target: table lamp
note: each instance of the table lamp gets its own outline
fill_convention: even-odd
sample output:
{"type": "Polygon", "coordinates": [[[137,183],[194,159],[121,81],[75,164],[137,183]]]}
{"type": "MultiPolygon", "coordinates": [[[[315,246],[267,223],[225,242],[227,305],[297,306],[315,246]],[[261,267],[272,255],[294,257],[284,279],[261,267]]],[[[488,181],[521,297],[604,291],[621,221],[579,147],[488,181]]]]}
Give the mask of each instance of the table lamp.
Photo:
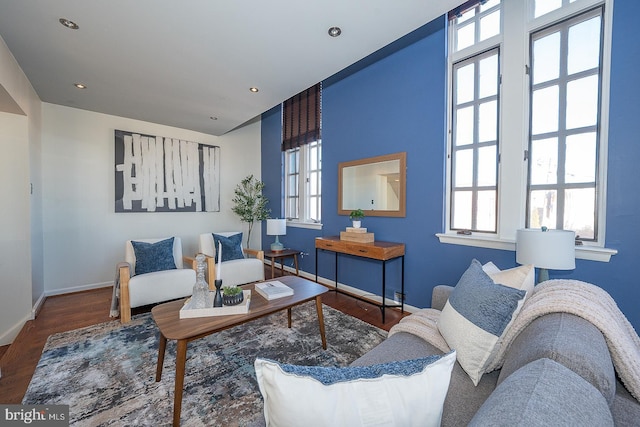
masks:
{"type": "Polygon", "coordinates": [[[532,264],[539,269],[538,279],[537,283],[544,281],[549,279],[548,269],[561,270],[570,270],[575,268],[575,232],[567,230],[550,230],[543,226],[541,229],[523,229],[517,230],[516,243],[516,262],[520,264],[532,264]]]}
{"type": "Polygon", "coordinates": [[[279,242],[279,235],[286,235],[286,219],[267,219],[267,235],[276,236],[275,242],[271,244],[271,251],[275,252],[282,251],[284,248],[283,244],[279,242]]]}

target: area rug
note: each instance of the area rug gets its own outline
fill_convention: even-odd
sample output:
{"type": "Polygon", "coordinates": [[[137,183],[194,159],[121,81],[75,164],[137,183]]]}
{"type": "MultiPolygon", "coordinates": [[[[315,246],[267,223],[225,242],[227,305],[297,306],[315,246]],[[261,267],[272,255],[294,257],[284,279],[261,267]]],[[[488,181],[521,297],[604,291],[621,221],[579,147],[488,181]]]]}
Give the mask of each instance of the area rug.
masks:
{"type": "MultiPolygon", "coordinates": [[[[76,426],[121,426],[144,425],[155,426],[170,425],[172,420],[175,372],[175,341],[168,342],[161,382],[155,382],[158,341],[158,331],[149,313],[133,317],[133,321],[125,326],[115,321],[50,336],[23,400],[24,404],[70,404],[70,424],[76,426]]],[[[287,363],[322,366],[345,366],[384,340],[387,332],[323,305],[328,350],[322,349],[314,301],[294,308],[292,329],[287,328],[286,310],[189,343],[181,417],[182,426],[264,426],[262,398],[257,385],[253,364],[256,357],[263,357],[287,363]]]]}

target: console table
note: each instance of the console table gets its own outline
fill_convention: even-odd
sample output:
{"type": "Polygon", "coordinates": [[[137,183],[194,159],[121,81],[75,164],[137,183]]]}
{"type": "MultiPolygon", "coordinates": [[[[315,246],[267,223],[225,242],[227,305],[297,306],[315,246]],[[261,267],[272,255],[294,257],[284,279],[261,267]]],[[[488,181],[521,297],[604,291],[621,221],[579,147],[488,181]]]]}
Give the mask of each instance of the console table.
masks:
{"type": "Polygon", "coordinates": [[[338,285],[338,254],[343,254],[382,261],[382,296],[381,303],[378,304],[370,299],[350,294],[348,294],[361,300],[376,304],[381,308],[382,314],[382,322],[385,323],[385,307],[401,307],[402,312],[404,312],[404,266],[405,244],[401,243],[378,241],[367,243],[362,243],[350,241],[340,240],[339,236],[331,236],[329,237],[317,237],[315,240],[315,259],[316,283],[318,280],[318,249],[335,253],[335,290],[339,292],[338,285]],[[397,258],[401,258],[401,291],[402,297],[400,304],[387,305],[385,296],[386,288],[386,261],[397,258]]]}

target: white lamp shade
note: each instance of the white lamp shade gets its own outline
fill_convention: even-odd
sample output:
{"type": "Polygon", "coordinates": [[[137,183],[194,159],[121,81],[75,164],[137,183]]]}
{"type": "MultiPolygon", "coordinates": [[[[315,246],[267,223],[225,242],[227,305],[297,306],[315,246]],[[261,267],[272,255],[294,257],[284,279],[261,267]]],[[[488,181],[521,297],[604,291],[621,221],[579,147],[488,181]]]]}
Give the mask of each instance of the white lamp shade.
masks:
{"type": "Polygon", "coordinates": [[[532,264],[538,268],[557,270],[570,270],[575,268],[575,232],[566,230],[551,230],[543,231],[540,229],[521,229],[517,231],[516,244],[516,262],[520,264],[532,264]]]}
{"type": "Polygon", "coordinates": [[[277,236],[286,235],[286,219],[267,219],[267,230],[266,235],[273,235],[277,236]]]}

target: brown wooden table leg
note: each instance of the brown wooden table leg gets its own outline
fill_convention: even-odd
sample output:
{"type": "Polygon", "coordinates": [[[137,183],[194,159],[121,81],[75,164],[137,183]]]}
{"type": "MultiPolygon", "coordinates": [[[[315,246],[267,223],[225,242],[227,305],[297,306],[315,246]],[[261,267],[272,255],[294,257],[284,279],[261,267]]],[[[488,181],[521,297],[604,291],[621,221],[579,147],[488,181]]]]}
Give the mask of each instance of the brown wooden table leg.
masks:
{"type": "Polygon", "coordinates": [[[271,259],[271,277],[273,280],[274,276],[274,266],[275,260],[272,256],[271,259]]]}
{"type": "Polygon", "coordinates": [[[300,276],[299,275],[298,263],[297,254],[294,254],[293,257],[294,257],[294,261],[296,272],[296,276],[300,276]]]}
{"type": "Polygon", "coordinates": [[[289,307],[287,311],[288,317],[288,328],[291,328],[292,326],[292,309],[290,308],[289,307]]]}
{"type": "Polygon", "coordinates": [[[176,367],[174,401],[173,424],[174,427],[180,426],[180,419],[182,398],[184,383],[185,367],[186,363],[187,341],[185,340],[177,340],[176,367]]]}
{"type": "Polygon", "coordinates": [[[281,266],[280,264],[281,276],[285,275],[284,274],[284,259],[286,258],[282,257],[280,258],[280,262],[281,266]]]}
{"type": "Polygon", "coordinates": [[[162,373],[167,340],[165,336],[161,332],[160,334],[159,341],[158,356],[156,374],[156,382],[160,382],[162,373]]]}
{"type": "Polygon", "coordinates": [[[322,343],[322,348],[326,350],[327,346],[325,332],[325,327],[323,315],[321,296],[316,296],[315,300],[316,300],[317,315],[320,331],[322,343]]]}

